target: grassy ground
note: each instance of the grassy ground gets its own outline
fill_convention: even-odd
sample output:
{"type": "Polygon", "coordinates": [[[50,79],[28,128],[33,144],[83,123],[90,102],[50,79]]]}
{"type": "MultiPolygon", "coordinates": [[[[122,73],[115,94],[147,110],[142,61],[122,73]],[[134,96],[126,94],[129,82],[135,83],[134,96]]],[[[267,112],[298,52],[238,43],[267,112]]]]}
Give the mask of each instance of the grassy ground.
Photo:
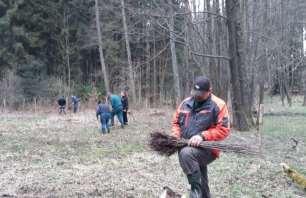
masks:
{"type": "MultiPolygon", "coordinates": [[[[4,113],[0,115],[0,197],[132,197],[158,197],[164,185],[182,193],[189,188],[187,181],[178,164],[177,155],[169,158],[161,157],[150,151],[146,146],[148,134],[154,129],[170,129],[169,123],[173,109],[151,110],[134,113],[135,118],[125,129],[113,128],[111,133],[103,136],[98,133],[94,112],[82,112],[76,115],[59,116],[55,113],[4,113]]],[[[234,198],[239,197],[287,197],[306,197],[305,192],[294,185],[282,174],[279,162],[286,162],[301,172],[306,174],[306,126],[305,122],[306,108],[302,108],[298,98],[291,108],[281,106],[276,99],[268,98],[265,108],[267,114],[264,119],[264,124],[261,130],[263,135],[263,158],[255,158],[230,154],[222,154],[220,158],[209,166],[209,175],[212,194],[217,198],[224,197],[234,198]],[[293,142],[289,138],[296,138],[299,142],[296,150],[292,149],[293,142]]],[[[240,133],[233,131],[230,141],[247,141],[256,144],[258,139],[254,131],[250,133],[240,133]]]]}

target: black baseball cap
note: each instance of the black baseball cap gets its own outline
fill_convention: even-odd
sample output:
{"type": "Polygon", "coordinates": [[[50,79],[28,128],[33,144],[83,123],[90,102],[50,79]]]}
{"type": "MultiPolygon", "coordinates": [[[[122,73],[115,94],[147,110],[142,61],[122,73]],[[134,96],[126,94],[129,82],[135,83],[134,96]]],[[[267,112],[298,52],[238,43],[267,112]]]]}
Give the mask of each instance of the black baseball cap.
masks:
{"type": "Polygon", "coordinates": [[[199,96],[203,94],[205,92],[209,91],[211,87],[210,81],[207,77],[203,76],[198,76],[200,77],[196,77],[195,82],[194,80],[193,87],[191,93],[192,96],[199,96]]]}

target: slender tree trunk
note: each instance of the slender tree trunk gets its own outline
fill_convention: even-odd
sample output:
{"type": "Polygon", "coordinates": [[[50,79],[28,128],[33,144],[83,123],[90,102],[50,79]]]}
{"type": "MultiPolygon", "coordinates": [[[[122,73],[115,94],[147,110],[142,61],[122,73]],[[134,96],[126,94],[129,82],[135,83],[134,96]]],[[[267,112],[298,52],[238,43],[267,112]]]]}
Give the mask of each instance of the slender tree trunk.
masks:
{"type": "Polygon", "coordinates": [[[103,46],[101,30],[100,23],[100,16],[99,9],[98,0],[95,0],[95,8],[96,22],[96,26],[98,37],[99,53],[100,57],[101,67],[103,75],[104,82],[107,93],[108,92],[110,91],[109,81],[107,72],[104,57],[103,50],[103,46]]]}
{"type": "MultiPolygon", "coordinates": [[[[185,63],[183,75],[184,75],[183,81],[186,83],[182,84],[183,88],[183,96],[185,97],[190,95],[190,89],[191,87],[189,82],[193,80],[194,79],[190,79],[190,73],[191,69],[190,64],[190,54],[188,45],[184,45],[184,63],[185,63]]],[[[189,22],[192,22],[192,17],[191,10],[189,2],[189,0],[185,0],[185,10],[187,14],[185,16],[184,21],[185,35],[184,40],[185,38],[185,43],[192,43],[191,39],[190,38],[191,32],[190,34],[191,27],[189,26],[189,22]]]]}
{"type": "Polygon", "coordinates": [[[65,37],[65,48],[66,58],[66,62],[68,73],[68,95],[72,94],[71,93],[71,74],[70,59],[70,55],[69,38],[69,33],[68,26],[69,22],[68,20],[68,16],[66,12],[66,10],[64,10],[64,21],[65,37]]]}
{"type": "MultiPolygon", "coordinates": [[[[139,68],[138,76],[139,74],[138,81],[138,86],[139,84],[138,89],[138,103],[141,104],[142,100],[142,68],[139,64],[139,61],[137,61],[137,68],[139,68]]],[[[136,99],[135,100],[136,102],[136,99]]]]}
{"type": "Polygon", "coordinates": [[[226,0],[226,8],[228,20],[229,40],[229,54],[231,58],[230,61],[231,85],[232,85],[232,98],[233,116],[234,126],[239,130],[245,131],[250,129],[252,122],[251,112],[248,112],[248,107],[244,98],[246,89],[245,84],[245,79],[246,71],[245,73],[244,52],[244,32],[242,28],[242,17],[240,7],[240,0],[226,0]]]}
{"type": "MultiPolygon", "coordinates": [[[[261,49],[265,50],[264,51],[263,60],[260,64],[259,68],[259,72],[260,74],[258,79],[259,81],[259,103],[261,106],[264,102],[264,88],[266,76],[267,76],[265,71],[268,66],[268,55],[267,40],[263,38],[262,38],[263,40],[261,42],[263,47],[261,49]]],[[[268,8],[269,10],[268,4],[268,0],[263,0],[263,6],[264,12],[262,18],[262,27],[261,29],[267,36],[268,32],[266,29],[269,23],[268,20],[268,8]]]]}
{"type": "MultiPolygon", "coordinates": [[[[226,73],[223,73],[221,67],[222,67],[221,62],[223,62],[219,59],[217,59],[215,60],[216,66],[216,73],[218,78],[215,83],[214,90],[215,93],[221,98],[225,100],[227,99],[227,89],[223,89],[224,87],[223,83],[224,84],[228,84],[226,82],[226,73]]],[[[214,34],[215,51],[216,55],[221,55],[222,35],[223,33],[221,17],[216,17],[214,25],[214,31],[213,36],[214,34]]],[[[214,11],[215,13],[220,15],[221,14],[220,9],[220,4],[219,0],[214,0],[214,11]]]]}
{"type": "MultiPolygon", "coordinates": [[[[229,61],[225,60],[222,60],[220,64],[220,70],[221,80],[220,85],[221,83],[222,94],[219,96],[223,99],[228,102],[230,99],[230,78],[229,65],[229,61]]],[[[221,34],[222,38],[220,38],[220,43],[222,43],[221,50],[222,54],[226,54],[228,53],[229,43],[228,34],[227,21],[222,20],[222,25],[220,29],[221,29],[220,36],[221,34]]],[[[226,10],[225,4],[225,0],[222,0],[220,6],[224,12],[222,13],[225,17],[226,15],[225,9],[226,10]]],[[[219,13],[221,13],[220,10],[219,13]]]]}
{"type": "Polygon", "coordinates": [[[159,86],[160,94],[159,92],[160,96],[160,104],[164,103],[163,102],[164,94],[165,76],[165,70],[167,63],[167,61],[164,57],[164,63],[165,64],[161,65],[160,70],[160,75],[159,73],[160,79],[160,88],[159,86]]]}
{"type": "Polygon", "coordinates": [[[136,100],[136,91],[134,78],[132,61],[131,54],[130,46],[129,41],[128,31],[125,12],[125,7],[124,0],[121,0],[122,12],[123,25],[125,37],[126,44],[127,56],[128,62],[129,78],[132,94],[132,100],[136,100]]]}
{"type": "Polygon", "coordinates": [[[264,102],[264,93],[265,77],[267,75],[263,75],[265,74],[265,68],[267,68],[268,61],[267,54],[267,49],[265,45],[264,48],[265,52],[263,59],[264,57],[264,59],[259,68],[259,71],[261,75],[259,75],[259,99],[258,103],[261,104],[265,103],[264,102]]]}
{"type": "MultiPolygon", "coordinates": [[[[284,84],[285,92],[287,99],[287,101],[289,106],[292,106],[292,100],[289,89],[289,84],[288,80],[289,82],[288,78],[286,84],[284,84]]],[[[287,79],[288,77],[288,75],[286,74],[287,79]]]]}
{"type": "Polygon", "coordinates": [[[146,91],[145,89],[146,95],[146,99],[148,102],[149,107],[150,107],[151,101],[150,101],[152,93],[152,91],[150,89],[151,80],[150,82],[151,71],[150,54],[150,50],[149,33],[149,29],[150,28],[146,27],[146,62],[147,60],[146,69],[146,91]]]}
{"type": "MultiPolygon", "coordinates": [[[[202,74],[207,76],[210,77],[210,71],[209,73],[210,68],[210,64],[208,58],[203,56],[202,59],[202,63],[201,70],[202,74]]],[[[207,54],[208,50],[208,48],[207,46],[209,42],[209,38],[206,36],[204,36],[204,42],[206,42],[202,44],[202,52],[203,54],[207,54]]],[[[205,23],[202,26],[202,35],[206,35],[209,30],[208,23],[203,22],[205,23]]],[[[203,7],[204,11],[208,11],[208,6],[210,5],[207,5],[207,1],[203,0],[203,7]]],[[[208,18],[208,14],[203,13],[203,18],[208,18]]]]}
{"type": "MultiPolygon", "coordinates": [[[[281,85],[280,87],[282,91],[281,92],[282,102],[284,106],[284,98],[287,97],[287,101],[290,107],[292,104],[292,102],[291,97],[289,91],[289,75],[287,69],[287,65],[285,60],[282,60],[285,58],[280,55],[279,53],[281,68],[281,85]]],[[[288,2],[285,3],[284,0],[280,0],[281,6],[280,12],[281,26],[281,41],[282,39],[281,47],[281,51],[284,52],[288,51],[284,41],[287,39],[287,30],[285,26],[285,18],[288,17],[286,8],[287,10],[288,8],[284,5],[288,2]]]]}
{"type": "MultiPolygon", "coordinates": [[[[249,65],[248,63],[249,69],[248,67],[249,78],[248,83],[249,81],[248,98],[247,98],[249,105],[249,111],[252,111],[252,108],[255,107],[256,95],[256,91],[257,89],[255,81],[257,76],[256,75],[256,71],[258,71],[257,65],[257,61],[256,59],[258,55],[258,51],[260,46],[259,44],[261,41],[259,37],[255,37],[254,35],[249,33],[247,36],[247,40],[251,40],[252,41],[248,41],[247,50],[248,48],[247,53],[249,53],[248,58],[249,56],[249,65]]],[[[258,8],[259,4],[258,0],[253,0],[252,4],[254,5],[250,6],[246,5],[247,8],[252,8],[251,20],[249,20],[249,17],[246,17],[247,23],[246,22],[247,28],[247,32],[251,32],[248,30],[257,28],[256,27],[256,13],[259,9],[258,8]]],[[[260,74],[264,76],[264,73],[260,74]]],[[[247,10],[251,10],[251,9],[247,9],[247,10]]]]}
{"type": "MultiPolygon", "coordinates": [[[[219,95],[218,82],[218,69],[216,65],[215,61],[213,58],[209,58],[208,60],[209,68],[209,76],[212,83],[212,87],[214,91],[217,95],[219,95]]],[[[214,54],[213,50],[215,46],[213,35],[214,32],[213,19],[212,15],[208,13],[207,16],[207,29],[208,47],[208,51],[207,49],[208,54],[214,54]]],[[[211,2],[210,0],[206,0],[207,11],[210,12],[212,12],[212,7],[211,2]]]]}
{"type": "MultiPolygon", "coordinates": [[[[153,59],[153,98],[154,106],[156,106],[157,94],[157,69],[156,58],[153,59]]],[[[155,30],[153,33],[153,55],[155,58],[156,52],[156,47],[155,34],[155,30]]]]}
{"type": "MultiPolygon", "coordinates": [[[[175,45],[176,37],[174,31],[174,14],[172,8],[171,8],[170,9],[169,25],[170,37],[170,43],[171,55],[172,65],[173,75],[175,96],[176,100],[175,102],[178,103],[182,98],[180,86],[180,81],[178,68],[176,52],[176,43],[175,45]]],[[[171,6],[170,4],[170,8],[171,6]]]]}
{"type": "Polygon", "coordinates": [[[304,95],[303,106],[306,106],[306,69],[304,69],[303,74],[303,89],[304,95]]]}

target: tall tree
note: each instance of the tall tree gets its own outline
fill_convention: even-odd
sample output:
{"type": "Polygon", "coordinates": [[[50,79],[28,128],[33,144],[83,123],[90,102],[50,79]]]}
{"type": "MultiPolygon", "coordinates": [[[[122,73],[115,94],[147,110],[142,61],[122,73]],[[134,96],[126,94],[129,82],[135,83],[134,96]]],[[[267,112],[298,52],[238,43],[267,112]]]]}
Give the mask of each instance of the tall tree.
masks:
{"type": "Polygon", "coordinates": [[[303,99],[303,106],[306,106],[306,70],[304,67],[303,74],[303,96],[304,94],[303,99]]]}
{"type": "Polygon", "coordinates": [[[136,98],[136,90],[134,78],[133,64],[132,63],[131,52],[129,36],[128,31],[126,19],[125,8],[124,0],[121,0],[121,5],[122,17],[124,32],[126,45],[126,49],[128,62],[129,80],[131,88],[132,94],[132,98],[135,102],[136,98]]]}
{"type": "Polygon", "coordinates": [[[96,20],[96,24],[98,39],[99,48],[100,60],[101,67],[103,75],[104,82],[107,93],[108,92],[110,91],[109,82],[108,74],[106,68],[104,56],[103,51],[103,45],[101,32],[100,21],[100,14],[99,9],[98,0],[95,0],[95,10],[96,20]]]}
{"type": "Polygon", "coordinates": [[[240,5],[240,0],[226,0],[226,8],[228,20],[229,44],[229,48],[230,62],[229,60],[231,77],[232,95],[232,108],[234,119],[233,117],[234,126],[239,130],[248,130],[252,124],[251,112],[247,111],[249,110],[247,102],[245,99],[246,92],[245,69],[245,64],[244,59],[245,56],[244,51],[244,42],[245,40],[244,35],[244,31],[242,28],[242,17],[240,5]]]}
{"type": "Polygon", "coordinates": [[[175,41],[176,43],[176,36],[174,30],[175,25],[174,22],[174,11],[172,6],[170,3],[169,8],[169,12],[170,14],[168,23],[169,29],[170,39],[170,43],[171,57],[173,74],[174,86],[174,91],[176,99],[176,103],[178,103],[178,101],[182,99],[180,84],[179,70],[178,68],[176,50],[176,46],[175,41]]]}

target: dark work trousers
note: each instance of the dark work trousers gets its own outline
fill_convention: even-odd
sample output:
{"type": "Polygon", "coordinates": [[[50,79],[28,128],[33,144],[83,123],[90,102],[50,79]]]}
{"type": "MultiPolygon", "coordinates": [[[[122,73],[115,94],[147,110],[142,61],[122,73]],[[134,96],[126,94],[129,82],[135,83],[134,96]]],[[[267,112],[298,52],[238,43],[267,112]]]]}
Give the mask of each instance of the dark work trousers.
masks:
{"type": "Polygon", "coordinates": [[[59,106],[59,114],[63,113],[66,114],[65,107],[65,105],[61,106],[59,106]]]}
{"type": "Polygon", "coordinates": [[[183,171],[186,175],[189,175],[199,171],[201,172],[201,181],[202,186],[203,196],[202,198],[210,198],[210,193],[208,181],[207,166],[209,164],[213,161],[215,160],[215,158],[212,154],[210,149],[206,149],[191,147],[188,146],[181,149],[178,154],[179,158],[180,166],[182,167],[183,171]]]}
{"type": "Polygon", "coordinates": [[[118,119],[121,124],[122,128],[124,126],[123,119],[123,112],[122,108],[118,108],[120,109],[114,110],[111,112],[111,125],[114,126],[114,116],[116,115],[118,119]]]}
{"type": "Polygon", "coordinates": [[[123,113],[123,120],[124,124],[128,124],[127,110],[124,110],[123,113]]]}

